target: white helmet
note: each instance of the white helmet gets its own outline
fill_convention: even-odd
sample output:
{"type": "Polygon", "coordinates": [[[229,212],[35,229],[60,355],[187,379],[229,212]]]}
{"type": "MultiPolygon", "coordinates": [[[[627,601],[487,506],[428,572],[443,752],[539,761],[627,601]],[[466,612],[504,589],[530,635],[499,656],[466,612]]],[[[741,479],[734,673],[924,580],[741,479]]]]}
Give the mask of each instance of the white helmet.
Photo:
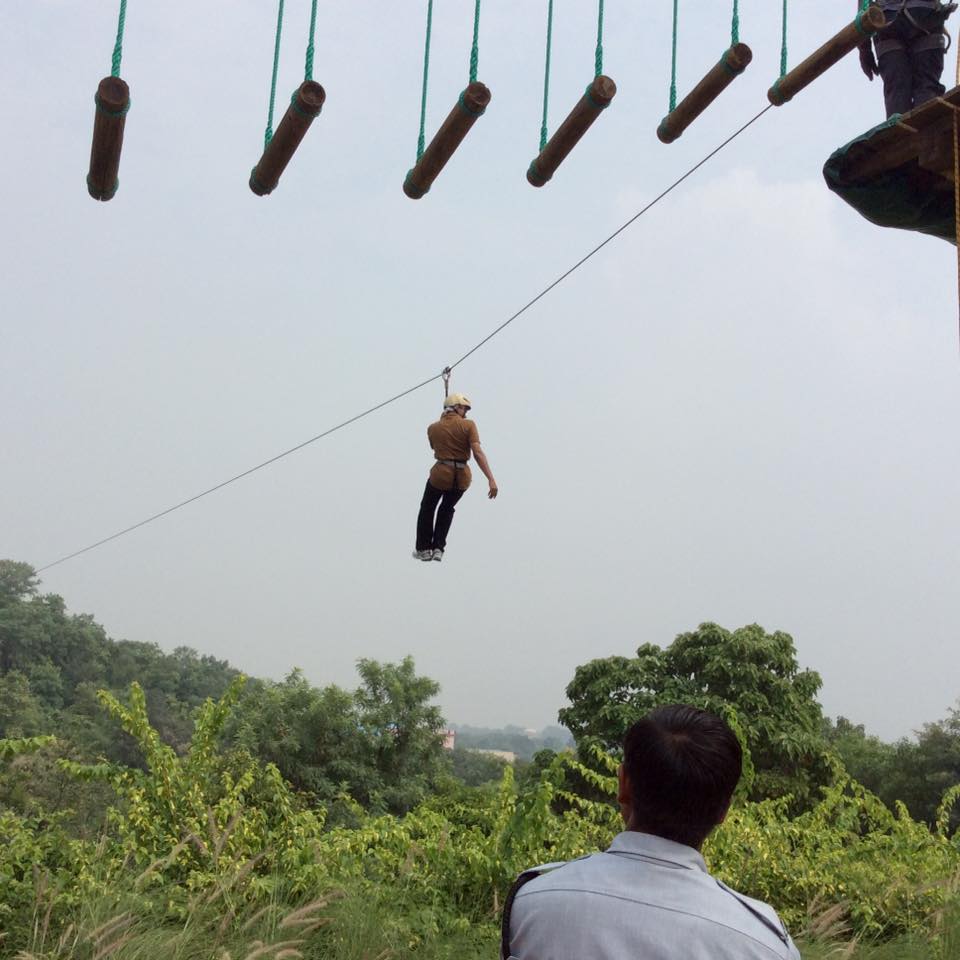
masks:
{"type": "Polygon", "coordinates": [[[459,406],[464,406],[469,410],[472,405],[469,399],[466,395],[459,393],[452,393],[446,397],[443,404],[444,408],[451,408],[459,406]]]}

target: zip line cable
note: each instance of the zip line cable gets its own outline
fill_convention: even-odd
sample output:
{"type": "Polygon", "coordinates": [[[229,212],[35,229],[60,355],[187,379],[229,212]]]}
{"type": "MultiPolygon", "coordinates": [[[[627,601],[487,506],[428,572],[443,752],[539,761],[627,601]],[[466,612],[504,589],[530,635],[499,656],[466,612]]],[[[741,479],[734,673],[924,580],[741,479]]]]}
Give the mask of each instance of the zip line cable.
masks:
{"type": "Polygon", "coordinates": [[[479,350],[610,243],[761,118],[773,105],[768,105],[750,119],[608,236],[468,351],[441,372],[422,381],[314,436],[193,496],[78,550],[37,568],[37,573],[42,572],[88,552],[168,515],[256,472],[368,416],[442,378],[479,350]]]}

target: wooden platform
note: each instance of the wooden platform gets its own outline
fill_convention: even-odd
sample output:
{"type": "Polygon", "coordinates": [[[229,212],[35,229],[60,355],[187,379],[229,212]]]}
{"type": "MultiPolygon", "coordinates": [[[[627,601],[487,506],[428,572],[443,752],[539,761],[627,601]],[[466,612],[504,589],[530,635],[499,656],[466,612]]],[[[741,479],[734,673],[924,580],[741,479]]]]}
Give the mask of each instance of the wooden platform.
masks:
{"type": "Polygon", "coordinates": [[[921,169],[937,174],[952,186],[954,178],[954,112],[960,109],[960,87],[955,87],[936,100],[932,100],[901,116],[896,124],[876,132],[867,140],[862,140],[851,145],[844,161],[844,177],[850,181],[869,180],[892,171],[910,161],[915,161],[921,169]]]}

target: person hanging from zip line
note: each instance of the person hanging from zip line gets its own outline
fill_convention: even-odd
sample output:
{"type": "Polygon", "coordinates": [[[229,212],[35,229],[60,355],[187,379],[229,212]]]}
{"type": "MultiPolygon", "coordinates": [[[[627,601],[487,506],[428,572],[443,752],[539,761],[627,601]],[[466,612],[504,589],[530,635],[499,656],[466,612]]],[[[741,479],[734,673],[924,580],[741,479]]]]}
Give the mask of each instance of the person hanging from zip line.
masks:
{"type": "Polygon", "coordinates": [[[429,473],[418,514],[414,558],[423,561],[441,561],[457,503],[471,484],[472,477],[468,461],[472,453],[489,484],[488,498],[495,499],[498,493],[498,487],[486,457],[481,448],[477,425],[466,417],[471,408],[470,400],[460,392],[446,395],[442,417],[427,428],[427,436],[435,457],[435,462],[429,473]]]}
{"type": "Polygon", "coordinates": [[[868,39],[859,46],[861,68],[869,80],[878,75],[882,78],[887,117],[907,112],[930,100],[943,95],[945,89],[941,80],[949,37],[945,28],[946,19],[957,9],[957,3],[940,0],[876,0],[888,23],[874,37],[875,52],[868,39]]]}

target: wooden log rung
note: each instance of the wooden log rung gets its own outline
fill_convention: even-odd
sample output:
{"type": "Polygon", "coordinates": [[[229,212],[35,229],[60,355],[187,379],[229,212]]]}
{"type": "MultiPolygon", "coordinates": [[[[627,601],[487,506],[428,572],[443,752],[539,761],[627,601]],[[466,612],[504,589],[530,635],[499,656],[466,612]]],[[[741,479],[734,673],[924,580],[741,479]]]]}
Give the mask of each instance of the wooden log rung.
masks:
{"type": "Polygon", "coordinates": [[[732,83],[735,78],[744,72],[752,60],[752,52],[749,46],[743,43],[737,43],[728,48],[718,62],[691,91],[661,122],[657,129],[657,135],[661,142],[668,144],[678,139],[694,120],[732,83]]]}
{"type": "Polygon", "coordinates": [[[768,101],[775,106],[783,105],[862,43],[870,38],[887,23],[880,7],[871,5],[857,14],[856,18],[796,67],[777,80],[768,91],[768,101]]]}
{"type": "Polygon", "coordinates": [[[526,175],[528,182],[534,187],[542,187],[551,179],[560,165],[601,113],[609,106],[616,93],[616,85],[612,79],[604,75],[597,75],[563,122],[528,168],[526,175]]]}
{"type": "Polygon", "coordinates": [[[90,196],[97,200],[107,201],[113,198],[119,186],[118,174],[121,155],[126,116],[130,106],[129,88],[121,78],[110,76],[101,80],[94,98],[96,107],[89,169],[86,182],[90,196]]]}
{"type": "Polygon", "coordinates": [[[315,118],[320,114],[325,100],[325,89],[317,82],[308,79],[295,91],[288,107],[272,138],[266,146],[258,163],[252,170],[249,180],[250,189],[258,196],[269,195],[278,185],[279,179],[315,118]]]}
{"type": "Polygon", "coordinates": [[[429,191],[436,178],[450,159],[478,118],[483,115],[491,99],[490,90],[482,83],[473,81],[461,92],[456,103],[415,165],[406,175],[403,185],[403,191],[410,199],[420,199],[429,191]]]}

